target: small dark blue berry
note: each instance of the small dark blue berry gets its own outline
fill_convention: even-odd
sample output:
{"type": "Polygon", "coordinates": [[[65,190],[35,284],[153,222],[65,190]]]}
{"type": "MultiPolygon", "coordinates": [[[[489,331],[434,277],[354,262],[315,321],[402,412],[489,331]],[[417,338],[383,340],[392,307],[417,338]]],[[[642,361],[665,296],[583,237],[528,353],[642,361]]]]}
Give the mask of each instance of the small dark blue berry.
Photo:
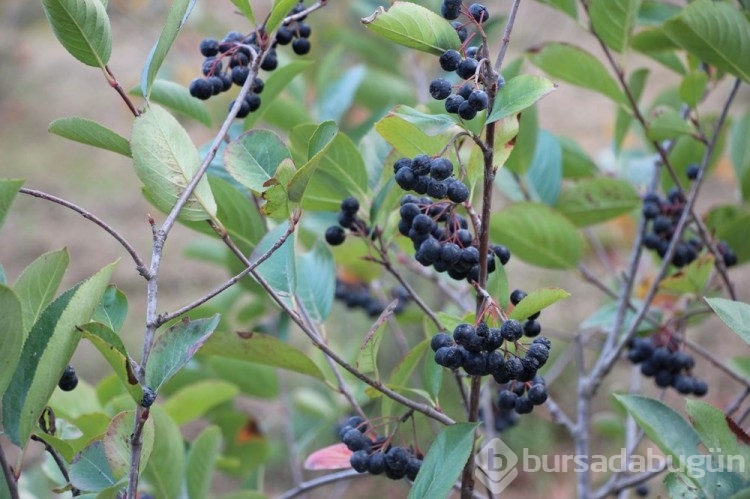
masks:
{"type": "Polygon", "coordinates": [[[326,230],[325,237],[327,243],[333,246],[341,245],[344,241],[346,236],[345,230],[339,226],[331,226],[326,230]]]}
{"type": "Polygon", "coordinates": [[[451,72],[456,70],[458,66],[462,59],[460,54],[457,50],[450,49],[445,52],[440,56],[439,61],[440,66],[443,70],[451,72]]]}
{"type": "Polygon", "coordinates": [[[430,94],[434,99],[439,100],[443,100],[451,95],[452,88],[451,83],[447,80],[443,78],[436,78],[430,83],[429,90],[430,94]]]}

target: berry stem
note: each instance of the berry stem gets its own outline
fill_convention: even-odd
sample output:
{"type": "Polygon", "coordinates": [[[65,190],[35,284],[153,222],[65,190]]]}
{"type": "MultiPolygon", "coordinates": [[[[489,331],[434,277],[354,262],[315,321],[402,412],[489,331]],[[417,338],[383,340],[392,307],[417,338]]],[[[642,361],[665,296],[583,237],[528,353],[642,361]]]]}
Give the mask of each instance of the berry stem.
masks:
{"type": "Polygon", "coordinates": [[[19,499],[19,493],[16,478],[10,465],[6,457],[4,450],[2,446],[0,446],[0,467],[2,467],[3,473],[11,499],[19,499]]]}
{"type": "Polygon", "coordinates": [[[500,48],[496,60],[494,67],[495,72],[499,73],[501,69],[510,41],[511,34],[521,0],[514,0],[509,11],[508,17],[501,42],[500,48]]]}
{"type": "Polygon", "coordinates": [[[125,103],[133,115],[136,117],[140,116],[141,112],[136,108],[132,101],[126,93],[110,69],[106,64],[104,68],[105,72],[105,77],[112,88],[118,93],[125,103]]]}

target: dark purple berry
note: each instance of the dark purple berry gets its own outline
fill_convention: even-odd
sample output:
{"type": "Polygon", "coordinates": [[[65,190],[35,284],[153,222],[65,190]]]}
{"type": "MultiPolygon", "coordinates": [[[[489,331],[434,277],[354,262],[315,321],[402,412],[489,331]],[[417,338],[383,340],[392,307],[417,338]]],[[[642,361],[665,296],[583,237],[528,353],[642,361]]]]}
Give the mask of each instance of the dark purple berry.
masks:
{"type": "Polygon", "coordinates": [[[350,464],[353,469],[359,473],[363,473],[367,472],[369,467],[370,457],[367,451],[363,450],[359,450],[354,452],[350,458],[350,464]]]}
{"type": "Polygon", "coordinates": [[[451,83],[447,80],[443,78],[436,78],[430,83],[429,90],[430,94],[434,99],[439,100],[443,100],[450,96],[452,91],[451,83]]]}
{"type": "Polygon", "coordinates": [[[304,55],[310,52],[311,48],[311,42],[306,38],[296,38],[292,43],[292,48],[295,54],[300,55],[304,55]]]}
{"type": "Polygon", "coordinates": [[[206,100],[213,95],[213,85],[205,78],[197,78],[192,80],[190,84],[189,89],[190,94],[194,97],[202,100],[206,100]]]}
{"type": "Polygon", "coordinates": [[[517,321],[513,319],[509,319],[502,323],[500,330],[503,339],[509,342],[514,342],[520,339],[523,335],[523,326],[517,321]]]}
{"type": "Polygon", "coordinates": [[[78,383],[78,379],[74,369],[72,365],[68,365],[65,369],[58,383],[58,387],[64,391],[71,391],[76,388],[78,383]]]}
{"type": "Polygon", "coordinates": [[[325,237],[327,243],[333,246],[341,245],[344,241],[346,236],[345,230],[339,226],[331,226],[326,230],[325,237]]]}
{"type": "MultiPolygon", "coordinates": [[[[456,70],[456,72],[460,78],[467,80],[473,78],[475,74],[478,67],[478,60],[471,58],[467,59],[463,59],[456,70]]],[[[468,95],[463,97],[468,98],[468,95]]]]}
{"type": "Polygon", "coordinates": [[[448,96],[445,102],[445,108],[446,112],[453,114],[457,114],[460,106],[465,100],[462,96],[455,94],[451,94],[453,95],[448,96]]]}
{"type": "Polygon", "coordinates": [[[451,161],[445,158],[436,158],[431,161],[430,166],[430,175],[433,179],[438,180],[443,180],[449,177],[453,174],[454,167],[451,161]]]}
{"type": "Polygon", "coordinates": [[[488,97],[486,93],[482,90],[475,90],[469,95],[468,102],[471,107],[478,111],[482,111],[488,107],[488,97]]]}
{"type": "Polygon", "coordinates": [[[469,12],[474,19],[475,20],[480,23],[483,23],[487,21],[489,17],[489,13],[487,9],[484,5],[478,3],[470,4],[469,12]]]}
{"type": "Polygon", "coordinates": [[[440,56],[439,61],[440,66],[443,70],[451,72],[456,70],[458,66],[462,59],[460,54],[457,50],[450,49],[445,52],[440,56]]]}
{"type": "Polygon", "coordinates": [[[200,50],[201,54],[205,57],[211,57],[216,56],[219,52],[219,43],[216,39],[210,38],[206,38],[201,41],[200,46],[200,50]]]}
{"type": "Polygon", "coordinates": [[[465,120],[471,120],[475,118],[478,112],[470,105],[468,101],[464,101],[459,107],[458,112],[459,117],[465,120]]]}
{"type": "Polygon", "coordinates": [[[431,347],[434,352],[437,352],[440,348],[453,346],[454,342],[452,336],[446,333],[439,333],[432,337],[431,343],[431,347]]]}

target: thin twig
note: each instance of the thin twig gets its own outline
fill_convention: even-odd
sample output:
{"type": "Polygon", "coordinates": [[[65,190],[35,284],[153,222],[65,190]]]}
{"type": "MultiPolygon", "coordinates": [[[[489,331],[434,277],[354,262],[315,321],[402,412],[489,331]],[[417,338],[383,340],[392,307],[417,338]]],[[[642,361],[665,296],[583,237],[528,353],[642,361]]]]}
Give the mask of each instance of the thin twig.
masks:
{"type": "Polygon", "coordinates": [[[61,205],[79,214],[84,218],[92,222],[101,228],[113,237],[130,255],[136,265],[136,270],[143,276],[148,279],[150,275],[148,268],[135,249],[123,236],[108,224],[98,217],[87,210],[73,203],[66,200],[42,191],[21,187],[18,192],[25,194],[61,205]]]}
{"type": "Polygon", "coordinates": [[[65,460],[62,457],[53,447],[36,435],[32,435],[30,439],[41,443],[44,447],[46,452],[48,452],[55,462],[55,463],[67,484],[71,484],[71,489],[70,489],[72,496],[76,497],[81,495],[81,491],[72,485],[65,460]]]}
{"type": "Polygon", "coordinates": [[[269,258],[276,251],[282,246],[294,231],[302,213],[297,212],[291,217],[289,227],[285,232],[269,249],[252,261],[251,265],[247,267],[220,286],[199,298],[175,311],[169,313],[161,314],[157,320],[158,327],[194,309],[231,287],[269,258]]]}
{"type": "Polygon", "coordinates": [[[19,499],[19,494],[17,481],[9,463],[8,462],[2,445],[0,445],[0,467],[2,467],[3,473],[10,495],[10,499],[19,499]]]}
{"type": "Polygon", "coordinates": [[[125,103],[133,115],[137,118],[141,113],[135,106],[118,81],[111,70],[107,64],[104,68],[105,73],[105,77],[110,86],[114,89],[125,103]]]}
{"type": "Polygon", "coordinates": [[[343,480],[348,480],[354,478],[365,476],[352,469],[348,469],[339,472],[327,474],[301,483],[278,496],[278,499],[291,499],[317,488],[325,485],[343,480]]]}
{"type": "Polygon", "coordinates": [[[498,74],[501,70],[505,55],[510,42],[510,38],[513,27],[519,6],[520,6],[520,0],[514,0],[511,6],[501,42],[500,48],[495,62],[494,69],[498,74]]]}
{"type": "Polygon", "coordinates": [[[549,411],[552,418],[555,423],[559,424],[565,428],[572,438],[576,438],[578,431],[575,423],[569,417],[549,395],[545,403],[545,405],[549,411]]]}

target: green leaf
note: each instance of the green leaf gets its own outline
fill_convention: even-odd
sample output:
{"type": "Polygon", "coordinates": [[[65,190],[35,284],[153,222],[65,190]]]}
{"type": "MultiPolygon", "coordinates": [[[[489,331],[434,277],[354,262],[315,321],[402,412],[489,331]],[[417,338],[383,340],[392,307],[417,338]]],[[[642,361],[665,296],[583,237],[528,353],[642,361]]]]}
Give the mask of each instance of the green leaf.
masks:
{"type": "Polygon", "coordinates": [[[515,306],[508,317],[519,321],[528,319],[531,316],[558,301],[568,298],[571,294],[559,288],[544,288],[532,291],[515,306]]]}
{"type": "Polygon", "coordinates": [[[327,244],[319,240],[311,251],[307,252],[296,260],[296,271],[298,279],[297,294],[313,321],[322,322],[326,320],[331,312],[336,283],[336,270],[332,254],[327,244]]]}
{"type": "Polygon", "coordinates": [[[82,491],[86,491],[97,492],[113,486],[118,482],[114,477],[106,455],[104,443],[100,438],[92,442],[80,453],[75,457],[69,468],[70,483],[75,487],[82,491]]]}
{"type": "MultiPolygon", "coordinates": [[[[263,101],[273,104],[278,102],[277,96],[290,84],[299,73],[313,64],[313,61],[303,60],[290,62],[275,70],[268,78],[265,83],[262,97],[263,101]]],[[[258,122],[262,119],[271,106],[262,105],[257,111],[249,114],[243,123],[246,130],[253,130],[258,122]]]]}
{"type": "Polygon", "coordinates": [[[315,103],[315,113],[318,121],[335,120],[333,121],[340,122],[342,118],[349,109],[354,101],[355,95],[366,75],[366,69],[364,65],[358,64],[344,72],[338,79],[326,81],[325,85],[320,88],[318,96],[315,103]]]}
{"type": "Polygon", "coordinates": [[[99,322],[107,326],[114,332],[119,332],[126,319],[128,311],[128,304],[126,295],[114,285],[110,285],[105,292],[102,301],[92,317],[92,322],[99,322]]]}
{"type": "Polygon", "coordinates": [[[149,53],[141,74],[141,94],[149,98],[152,90],[152,86],[157,74],[178,34],[191,12],[196,0],[174,0],[171,6],[168,16],[158,40],[149,53]]]}
{"type": "Polygon", "coordinates": [[[374,32],[387,39],[400,45],[426,52],[439,56],[448,49],[456,49],[460,47],[461,43],[455,30],[448,21],[425,7],[412,3],[395,1],[387,11],[381,7],[369,16],[361,20],[363,24],[374,32]]]}
{"type": "Polygon", "coordinates": [[[706,0],[697,0],[688,5],[675,17],[666,22],[663,27],[666,34],[677,44],[700,60],[704,61],[745,81],[750,83],[750,21],[729,3],[706,0]]]}
{"type": "Polygon", "coordinates": [[[439,114],[437,115],[427,114],[405,105],[398,105],[391,110],[390,113],[418,127],[423,132],[429,136],[439,135],[448,131],[451,127],[456,126],[456,122],[449,114],[439,114]]]}
{"type": "Polygon", "coordinates": [[[423,131],[420,127],[390,112],[387,116],[375,123],[374,127],[381,136],[403,156],[413,157],[419,154],[435,155],[440,152],[445,145],[445,137],[441,136],[431,136],[423,131]]]}
{"type": "Polygon", "coordinates": [[[685,103],[692,108],[696,107],[701,102],[705,95],[706,89],[709,82],[709,76],[704,70],[696,70],[689,73],[685,76],[680,84],[679,89],[680,96],[685,103]]]}
{"type": "Polygon", "coordinates": [[[594,30],[604,43],[617,52],[623,52],[627,46],[640,6],[641,0],[592,0],[589,7],[590,19],[594,30]]]}
{"type": "Polygon", "coordinates": [[[503,118],[516,114],[533,105],[542,98],[557,88],[556,84],[546,78],[533,75],[519,75],[507,81],[505,85],[499,92],[497,96],[491,112],[487,119],[486,123],[491,123],[503,118]]]}
{"type": "Polygon", "coordinates": [[[1,229],[5,219],[12,203],[19,190],[25,181],[22,179],[0,179],[0,227],[1,229]]]}
{"type": "Polygon", "coordinates": [[[536,149],[529,169],[527,173],[528,184],[541,201],[548,205],[554,205],[558,198],[562,184],[562,150],[557,138],[551,133],[545,130],[539,130],[536,142],[536,149]]]}
{"type": "Polygon", "coordinates": [[[746,112],[738,119],[732,123],[731,127],[729,152],[732,164],[741,192],[743,200],[747,201],[750,200],[750,143],[747,139],[750,134],[750,112],[746,112]]]}
{"type": "Polygon", "coordinates": [[[157,392],[162,385],[182,368],[195,354],[212,334],[219,322],[219,315],[217,314],[210,318],[191,320],[185,319],[172,326],[157,337],[154,343],[146,369],[145,384],[157,392]]]}
{"type": "Polygon", "coordinates": [[[537,0],[538,3],[544,4],[559,10],[574,19],[577,19],[577,4],[576,0],[537,0]]]}
{"type": "MultiPolygon", "coordinates": [[[[256,272],[267,281],[270,286],[288,305],[293,306],[293,298],[297,290],[297,282],[294,249],[294,234],[291,234],[281,246],[274,251],[272,255],[256,267],[256,272]]],[[[252,262],[273,247],[288,230],[289,222],[285,221],[267,233],[257,246],[251,258],[252,262]]]]}
{"type": "Polygon", "coordinates": [[[531,166],[534,158],[539,133],[538,112],[536,106],[532,106],[519,115],[519,119],[517,136],[510,154],[505,163],[505,167],[510,171],[519,175],[526,173],[531,166]]]}
{"type": "Polygon", "coordinates": [[[310,138],[308,144],[308,161],[298,169],[293,176],[287,187],[290,200],[294,202],[301,202],[304,192],[321,160],[332,143],[338,131],[336,123],[332,121],[327,121],[320,124],[310,138]]]}
{"type": "MultiPolygon", "coordinates": [[[[616,115],[615,130],[613,139],[615,151],[618,154],[627,135],[634,118],[631,110],[621,106],[617,108],[616,115]]],[[[628,86],[635,102],[639,101],[649,74],[649,70],[644,67],[633,72],[628,79],[628,86]]]]}
{"type": "Polygon", "coordinates": [[[265,23],[265,28],[267,32],[271,33],[280,25],[283,20],[289,13],[299,0],[274,0],[274,4],[267,20],[265,23]]]}
{"type": "Polygon", "coordinates": [[[154,404],[150,409],[150,416],[154,422],[154,443],[152,452],[143,475],[152,486],[154,496],[161,498],[174,498],[181,497],[181,493],[185,468],[185,455],[183,438],[178,427],[158,404],[154,404]]]}
{"type": "Polygon", "coordinates": [[[205,380],[189,384],[169,396],[168,400],[163,404],[163,408],[177,425],[181,426],[201,417],[212,408],[223,403],[234,399],[239,393],[238,387],[231,383],[220,380],[205,380]]]}
{"type": "Polygon", "coordinates": [[[3,368],[0,372],[0,393],[4,393],[10,382],[22,353],[24,338],[23,310],[20,301],[12,289],[4,285],[0,285],[0,323],[2,327],[0,334],[0,364],[3,368]]]}
{"type": "Polygon", "coordinates": [[[291,154],[278,135],[268,130],[259,129],[245,133],[229,144],[224,150],[224,160],[227,170],[236,181],[255,192],[263,192],[266,188],[266,183],[273,178],[279,165],[286,159],[291,158],[291,154]]]}
{"type": "Polygon", "coordinates": [[[630,212],[640,206],[641,200],[638,194],[629,182],[619,179],[607,177],[597,177],[578,180],[571,188],[565,189],[558,200],[556,208],[572,222],[579,227],[597,224],[630,212]]]}
{"type": "Polygon", "coordinates": [[[424,459],[416,479],[408,495],[409,499],[448,497],[455,482],[458,478],[473,449],[476,424],[472,423],[459,423],[444,428],[432,443],[424,459]]]}
{"type": "MultiPolygon", "coordinates": [[[[392,371],[388,380],[388,386],[397,386],[402,387],[406,385],[408,380],[426,353],[430,351],[430,340],[426,339],[414,346],[401,360],[392,371]]],[[[386,419],[394,415],[398,407],[393,400],[387,397],[382,397],[381,406],[381,415],[386,419]]],[[[380,392],[373,393],[372,391],[367,393],[371,396],[381,396],[380,392]]]]}
{"type": "Polygon", "coordinates": [[[575,179],[593,176],[598,170],[597,166],[593,161],[577,142],[567,137],[561,136],[557,137],[562,149],[562,174],[564,179],[575,179]]]}
{"type": "Polygon", "coordinates": [[[696,431],[675,411],[660,401],[639,395],[612,394],[625,408],[647,435],[663,452],[672,457],[674,465],[683,464],[685,459],[697,453],[697,447],[700,442],[700,438],[696,431]]]}
{"type": "Polygon", "coordinates": [[[423,388],[429,396],[429,399],[437,401],[442,387],[444,370],[443,367],[436,363],[431,355],[425,355],[423,358],[422,383],[423,388]]]}
{"type": "MultiPolygon", "coordinates": [[[[210,115],[200,100],[192,96],[189,91],[185,86],[178,83],[162,79],[155,79],[152,84],[150,99],[151,103],[156,103],[182,114],[210,127],[212,123],[210,115]]],[[[142,88],[139,86],[130,90],[130,95],[137,95],[143,97],[142,88]]]]}
{"type": "Polygon", "coordinates": [[[650,139],[656,141],[661,141],[673,139],[683,135],[691,135],[695,132],[694,127],[683,118],[677,110],[665,107],[661,107],[653,112],[653,116],[649,121],[646,136],[650,139]]]}
{"type": "MultiPolygon", "coordinates": [[[[104,451],[114,479],[119,481],[128,476],[131,459],[131,437],[133,430],[133,422],[135,418],[135,411],[130,410],[119,413],[112,419],[103,437],[104,451]]],[[[152,419],[146,419],[142,433],[142,439],[141,458],[139,470],[143,471],[147,463],[153,448],[154,436],[154,423],[152,419]]]]}
{"type": "Polygon", "coordinates": [[[256,22],[252,7],[249,2],[249,0],[231,0],[232,2],[238,9],[248,20],[252,25],[256,25],[256,22]]]}
{"type": "Polygon", "coordinates": [[[81,333],[76,329],[77,325],[86,322],[91,316],[99,303],[113,272],[113,263],[64,293],[45,308],[31,330],[25,342],[19,363],[8,388],[3,397],[3,421],[5,433],[12,442],[20,447],[25,445],[43,410],[59,381],[81,337],[81,333]]]}
{"type": "Polygon", "coordinates": [[[576,46],[564,43],[547,43],[530,51],[528,57],[531,62],[551,76],[572,84],[598,92],[610,98],[617,103],[626,103],[625,99],[617,83],[607,71],[602,62],[588,52],[576,46]]]}
{"type": "Polygon", "coordinates": [[[69,262],[69,256],[67,249],[63,249],[45,253],[25,268],[14,284],[13,288],[23,308],[23,339],[25,342],[26,336],[39,317],[43,310],[53,299],[61,282],[69,262]]]}
{"type": "Polygon", "coordinates": [[[492,240],[508,247],[513,255],[533,265],[549,268],[575,268],[582,255],[581,239],[574,225],[559,213],[541,204],[525,202],[514,204],[493,215],[490,226],[492,240]]]}
{"type": "Polygon", "coordinates": [[[221,429],[217,426],[209,426],[198,435],[193,442],[188,453],[186,471],[187,492],[189,499],[202,499],[208,497],[211,487],[211,483],[217,459],[218,459],[222,440],[221,429]]]}
{"type": "MultiPolygon", "coordinates": [[[[254,249],[265,233],[265,226],[257,207],[242,187],[216,176],[209,174],[208,179],[213,196],[217,203],[217,217],[234,242],[244,254],[248,254],[254,249]]],[[[197,231],[216,237],[216,232],[204,222],[191,222],[186,224],[197,231]]]]}
{"type": "Polygon", "coordinates": [[[715,267],[715,260],[712,254],[708,253],[700,256],[688,265],[671,275],[662,280],[659,284],[659,288],[664,291],[680,294],[690,293],[693,294],[701,294],[707,285],[715,267]]]}
{"type": "Polygon", "coordinates": [[[112,368],[118,378],[136,403],[140,404],[143,398],[143,393],[142,388],[133,370],[134,364],[127,351],[120,337],[106,325],[96,322],[91,322],[80,327],[84,338],[90,341],[102,355],[112,368]]]}
{"type": "Polygon", "coordinates": [[[273,367],[220,356],[213,356],[206,360],[218,377],[235,385],[243,394],[258,398],[269,399],[274,399],[279,396],[280,390],[278,376],[278,370],[273,367]]]}
{"type": "MultiPolygon", "coordinates": [[[[131,146],[136,174],[144,184],[156,207],[165,213],[169,213],[186,187],[198,170],[201,162],[198,152],[186,131],[172,115],[156,105],[151,105],[149,110],[136,118],[132,131],[131,146]]],[[[207,180],[203,178],[198,184],[194,192],[178,215],[181,220],[192,221],[204,220],[215,217],[217,208],[207,180]]]]}
{"type": "MultiPolygon", "coordinates": [[[[302,207],[309,210],[338,210],[342,199],[351,195],[365,200],[368,194],[367,189],[368,182],[367,173],[362,155],[356,145],[343,132],[338,132],[321,157],[320,162],[314,172],[305,191],[303,200],[302,207]]],[[[317,140],[314,134],[316,129],[314,125],[300,125],[292,131],[291,141],[294,149],[299,150],[304,147],[309,158],[313,156],[312,152],[322,148],[323,144],[314,145],[317,140]]],[[[324,133],[321,138],[326,138],[324,133]]]]}
{"type": "Polygon", "coordinates": [[[723,322],[747,343],[750,344],[750,305],[745,303],[730,300],[722,298],[705,298],[705,300],[723,322]]]}
{"type": "Polygon", "coordinates": [[[737,437],[730,429],[725,416],[724,412],[705,402],[693,400],[687,400],[686,405],[686,411],[693,425],[700,436],[705,448],[717,450],[720,449],[719,453],[724,456],[740,456],[744,454],[747,460],[748,451],[744,446],[740,446],[737,437]]]}
{"type": "Polygon", "coordinates": [[[664,31],[661,26],[644,29],[633,35],[630,41],[630,46],[635,50],[642,53],[678,73],[679,74],[685,74],[686,70],[682,61],[675,53],[679,48],[667,35],[664,31]]]}
{"type": "Polygon", "coordinates": [[[53,121],[48,127],[48,131],[52,133],[71,140],[114,152],[129,157],[131,156],[130,145],[127,139],[110,129],[93,120],[79,117],[72,117],[70,118],[64,118],[53,121]]]}
{"type": "Polygon", "coordinates": [[[309,355],[293,346],[270,335],[260,333],[220,331],[214,334],[205,344],[202,353],[208,355],[217,355],[280,368],[300,373],[322,380],[324,379],[323,375],[317,365],[311,360],[309,355]]]}
{"type": "Polygon", "coordinates": [[[42,0],[43,8],[57,38],[66,50],[78,60],[89,66],[104,68],[108,62],[111,54],[111,31],[109,19],[102,3],[98,0],[42,0]]]}
{"type": "Polygon", "coordinates": [[[382,342],[384,331],[382,327],[385,321],[378,320],[372,326],[364,338],[358,353],[356,368],[364,374],[374,373],[376,379],[380,379],[377,363],[377,359],[381,342],[382,342]]]}

